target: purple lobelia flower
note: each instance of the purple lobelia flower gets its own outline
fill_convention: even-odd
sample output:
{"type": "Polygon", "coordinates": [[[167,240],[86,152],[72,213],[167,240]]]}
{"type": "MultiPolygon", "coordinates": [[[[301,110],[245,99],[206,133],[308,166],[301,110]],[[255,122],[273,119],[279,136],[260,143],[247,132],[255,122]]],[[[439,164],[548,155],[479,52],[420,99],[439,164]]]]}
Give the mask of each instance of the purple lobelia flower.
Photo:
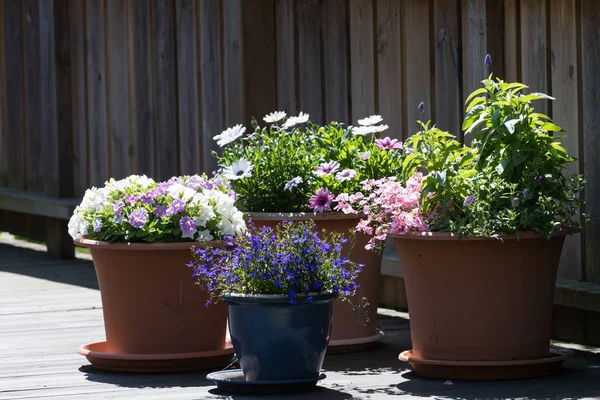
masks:
{"type": "Polygon", "coordinates": [[[467,207],[472,205],[476,197],[475,193],[470,195],[468,195],[464,200],[463,205],[467,207]]]}
{"type": "Polygon", "coordinates": [[[194,220],[188,216],[184,216],[179,222],[179,225],[181,229],[182,233],[182,238],[188,238],[193,239],[196,232],[196,224],[194,220]]]}
{"type": "Polygon", "coordinates": [[[124,202],[120,200],[117,200],[113,205],[112,209],[115,215],[116,216],[117,216],[121,215],[123,207],[125,206],[124,202]]]}
{"type": "Polygon", "coordinates": [[[319,212],[321,213],[325,211],[329,211],[332,200],[333,201],[334,197],[331,193],[328,188],[320,188],[309,200],[309,206],[315,213],[319,212]]]}
{"type": "Polygon", "coordinates": [[[396,139],[392,139],[389,137],[387,137],[383,139],[377,139],[376,138],[375,143],[377,147],[383,150],[398,150],[402,149],[403,146],[402,142],[401,142],[396,139]]]}
{"type": "Polygon", "coordinates": [[[143,227],[146,223],[148,219],[148,213],[145,209],[141,208],[138,208],[130,215],[129,222],[134,228],[139,229],[143,227]]]}
{"type": "Polygon", "coordinates": [[[183,200],[179,199],[174,199],[169,205],[166,211],[166,216],[170,216],[184,212],[185,208],[185,203],[183,200]]]}
{"type": "Polygon", "coordinates": [[[313,173],[318,176],[328,175],[332,175],[333,174],[339,169],[340,165],[338,162],[334,161],[330,161],[322,164],[321,165],[316,167],[315,171],[313,173]]]}

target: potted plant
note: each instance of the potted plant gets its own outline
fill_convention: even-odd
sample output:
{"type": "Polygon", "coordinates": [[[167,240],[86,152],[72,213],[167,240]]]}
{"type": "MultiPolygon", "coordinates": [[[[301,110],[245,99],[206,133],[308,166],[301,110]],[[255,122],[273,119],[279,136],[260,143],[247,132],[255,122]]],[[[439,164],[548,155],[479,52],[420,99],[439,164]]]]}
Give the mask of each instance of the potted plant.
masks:
{"type": "MultiPolygon", "coordinates": [[[[566,355],[550,348],[551,321],[556,274],[565,235],[576,231],[579,224],[574,219],[581,205],[580,195],[584,182],[580,175],[567,176],[563,174],[565,164],[574,161],[551,133],[562,131],[546,115],[535,112],[531,101],[552,98],[542,93],[520,94],[526,86],[519,83],[507,83],[490,76],[467,100],[466,116],[463,126],[466,135],[476,135],[471,147],[463,146],[451,135],[427,124],[404,144],[413,151],[406,156],[398,183],[378,183],[373,185],[376,196],[369,197],[370,215],[361,222],[363,231],[372,229],[374,245],[388,235],[393,236],[406,284],[413,349],[401,354],[401,359],[410,362],[417,372],[428,377],[451,379],[495,379],[539,376],[556,370],[566,355]],[[410,194],[420,192],[418,199],[410,194]]],[[[354,202],[342,206],[352,210],[354,202]]]]}
{"type": "MultiPolygon", "coordinates": [[[[229,179],[238,196],[237,204],[256,225],[274,226],[284,220],[314,220],[318,229],[345,234],[358,222],[360,216],[335,212],[335,195],[342,193],[356,193],[364,179],[375,179],[399,173],[403,151],[402,143],[390,138],[379,139],[378,135],[387,129],[380,116],[373,116],[358,121],[359,125],[346,127],[335,122],[322,126],[312,123],[307,114],[301,113],[297,116],[287,117],[285,112],[274,112],[263,117],[266,125],[261,127],[256,120],[252,122],[253,130],[251,134],[246,134],[246,128],[239,124],[214,137],[223,148],[221,156],[214,153],[225,176],[229,179]]],[[[333,311],[335,315],[329,351],[345,351],[362,349],[371,345],[378,337],[375,317],[360,324],[351,309],[336,304],[333,311]]],[[[380,254],[363,250],[370,238],[361,234],[344,246],[344,250],[353,261],[367,265],[358,279],[360,286],[355,301],[363,297],[372,299],[369,309],[371,315],[376,315],[381,259],[380,254]]]]}
{"type": "Polygon", "coordinates": [[[206,247],[219,245],[225,237],[240,235],[246,229],[243,216],[234,205],[235,199],[227,184],[219,178],[209,179],[205,176],[172,177],[169,181],[157,183],[148,177],[132,175],[122,180],[109,180],[104,187],[88,189],[69,222],[69,232],[76,244],[90,249],[97,275],[101,294],[107,342],[92,343],[79,349],[95,366],[106,369],[143,371],[189,369],[218,366],[228,362],[233,353],[230,343],[226,343],[226,323],[227,311],[225,307],[204,308],[208,294],[195,288],[188,267],[190,247],[201,239],[206,247]]]}
{"type": "Polygon", "coordinates": [[[313,222],[297,222],[285,221],[274,228],[250,226],[250,233],[232,242],[227,242],[218,247],[199,248],[192,252],[194,273],[200,285],[208,291],[213,299],[222,298],[229,306],[229,324],[231,339],[246,382],[301,382],[318,379],[330,336],[332,317],[332,299],[346,300],[355,293],[357,286],[355,279],[362,267],[344,257],[342,248],[346,240],[338,233],[326,233],[318,232],[313,222]]]}

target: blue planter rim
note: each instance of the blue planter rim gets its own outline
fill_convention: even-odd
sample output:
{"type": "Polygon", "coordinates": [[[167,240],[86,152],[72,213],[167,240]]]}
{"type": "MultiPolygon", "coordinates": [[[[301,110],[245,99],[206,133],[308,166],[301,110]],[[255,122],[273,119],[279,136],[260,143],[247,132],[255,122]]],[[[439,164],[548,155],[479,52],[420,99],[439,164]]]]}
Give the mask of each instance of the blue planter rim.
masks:
{"type": "MultiPolygon", "coordinates": [[[[229,293],[223,293],[220,297],[226,302],[234,304],[276,304],[293,306],[288,297],[284,295],[268,294],[251,294],[229,293]]],[[[339,294],[331,292],[327,292],[325,293],[309,293],[307,297],[303,294],[298,294],[295,299],[298,300],[298,304],[307,304],[327,302],[335,299],[339,294]],[[314,299],[310,303],[305,299],[310,296],[314,299]]]]}

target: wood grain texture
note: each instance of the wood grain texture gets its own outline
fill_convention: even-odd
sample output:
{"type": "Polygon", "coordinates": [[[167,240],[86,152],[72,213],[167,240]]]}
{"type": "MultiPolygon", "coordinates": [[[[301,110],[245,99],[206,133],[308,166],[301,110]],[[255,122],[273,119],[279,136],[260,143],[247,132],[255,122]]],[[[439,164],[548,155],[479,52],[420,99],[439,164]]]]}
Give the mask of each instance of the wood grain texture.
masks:
{"type": "Polygon", "coordinates": [[[98,186],[103,184],[110,177],[110,164],[109,141],[107,125],[106,83],[105,18],[105,3],[92,0],[86,0],[85,7],[86,35],[86,41],[85,45],[86,59],[87,114],[88,150],[87,156],[89,161],[90,185],[98,186]]]}
{"type": "Polygon", "coordinates": [[[203,150],[205,157],[203,161],[203,170],[209,174],[217,168],[216,160],[209,155],[211,150],[217,151],[219,147],[212,138],[223,131],[223,84],[221,43],[222,39],[220,30],[221,10],[219,3],[209,0],[200,0],[199,10],[200,44],[202,99],[202,130],[203,150]]]}
{"type": "Polygon", "coordinates": [[[306,0],[297,2],[298,59],[298,84],[299,110],[308,113],[312,121],[319,124],[324,123],[323,116],[323,92],[322,61],[321,18],[320,0],[306,0]]]}
{"type": "Polygon", "coordinates": [[[322,3],[321,14],[322,18],[323,56],[323,76],[325,88],[324,93],[324,120],[328,122],[335,121],[349,124],[351,122],[349,118],[350,94],[349,85],[349,53],[348,48],[349,38],[347,34],[348,23],[347,19],[348,9],[346,0],[330,0],[322,3]]]}
{"type": "Polygon", "coordinates": [[[152,30],[151,9],[151,3],[146,0],[129,0],[128,6],[129,24],[129,37],[130,97],[130,107],[132,111],[130,117],[132,152],[132,170],[138,174],[146,174],[150,176],[156,176],[156,123],[157,118],[153,94],[154,81],[153,72],[154,63],[153,52],[154,39],[152,30]]]}
{"type": "MultiPolygon", "coordinates": [[[[600,174],[597,167],[600,163],[600,76],[598,72],[600,65],[600,32],[598,28],[600,24],[600,4],[592,0],[581,0],[581,60],[582,66],[581,70],[582,94],[582,131],[584,167],[583,172],[588,182],[585,191],[585,209],[587,213],[597,213],[600,208],[600,174]]],[[[600,222],[597,218],[585,227],[585,255],[586,265],[585,276],[587,281],[600,283],[600,248],[598,244],[600,240],[600,222]]]]}
{"type": "Polygon", "coordinates": [[[374,114],[377,107],[375,94],[376,80],[374,60],[374,49],[373,2],[369,0],[356,0],[349,4],[350,58],[351,62],[350,66],[351,102],[351,119],[353,124],[358,119],[366,117],[374,114]]]}
{"type": "Polygon", "coordinates": [[[153,79],[154,83],[154,107],[156,120],[155,125],[156,180],[164,180],[178,174],[178,147],[176,78],[175,51],[174,2],[167,0],[154,0],[152,11],[153,18],[154,62],[155,62],[153,79]]]}
{"type": "Polygon", "coordinates": [[[419,130],[418,120],[427,121],[432,118],[432,114],[431,75],[432,75],[430,53],[423,50],[423,45],[430,46],[429,3],[417,0],[409,0],[403,2],[404,7],[402,15],[403,29],[402,33],[404,78],[405,97],[404,109],[406,110],[403,138],[410,136],[419,130]],[[417,108],[421,101],[425,104],[424,114],[420,115],[417,108]]]}
{"type": "Polygon", "coordinates": [[[377,77],[378,112],[383,118],[385,123],[390,127],[386,134],[394,138],[402,139],[404,106],[402,102],[402,68],[401,7],[400,3],[394,0],[378,0],[376,6],[377,24],[376,28],[377,66],[377,77]]]}
{"type": "MultiPolygon", "coordinates": [[[[547,29],[546,22],[546,3],[536,0],[521,0],[520,8],[521,24],[521,58],[522,80],[529,88],[527,92],[540,92],[547,93],[549,89],[547,57],[548,46],[546,38],[547,29]]],[[[547,100],[537,100],[534,105],[535,109],[539,112],[548,113],[550,109],[547,100]]]]}
{"type": "Polygon", "coordinates": [[[180,174],[192,175],[198,173],[201,168],[202,157],[200,153],[200,118],[201,114],[199,102],[197,40],[196,5],[195,0],[176,0],[176,12],[177,83],[178,105],[179,152],[178,156],[180,174]]]}
{"type": "Polygon", "coordinates": [[[225,0],[223,8],[223,53],[225,112],[225,124],[227,127],[247,121],[244,114],[244,102],[245,82],[243,70],[243,48],[242,23],[242,0],[225,0]]]}
{"type": "Polygon", "coordinates": [[[454,0],[434,2],[433,14],[434,18],[433,37],[435,72],[434,90],[435,106],[435,124],[440,128],[460,137],[462,121],[462,100],[460,46],[460,3],[454,0]]]}
{"type": "MultiPolygon", "coordinates": [[[[295,4],[295,0],[279,0],[275,1],[276,57],[277,85],[277,106],[278,110],[284,111],[290,115],[296,115],[298,111],[297,76],[298,74],[297,68],[296,47],[297,44],[295,36],[296,19],[295,4]]],[[[303,2],[300,2],[299,7],[304,8],[303,2]]]]}
{"type": "Polygon", "coordinates": [[[129,87],[129,44],[128,13],[127,0],[111,0],[106,2],[106,44],[108,49],[107,53],[107,126],[110,139],[111,163],[111,176],[117,179],[122,179],[131,174],[131,157],[129,87]]]}
{"type": "MultiPolygon", "coordinates": [[[[556,99],[553,103],[552,116],[556,124],[562,127],[566,132],[566,138],[562,140],[563,145],[570,154],[578,158],[579,150],[579,138],[580,124],[578,111],[580,106],[578,92],[579,88],[578,61],[578,50],[576,0],[559,0],[552,3],[549,8],[551,29],[550,54],[550,71],[552,94],[556,99]]],[[[558,274],[560,278],[577,280],[582,278],[581,234],[566,237],[558,274]]],[[[565,173],[570,174],[579,173],[579,161],[567,165],[565,173]]]]}
{"type": "Polygon", "coordinates": [[[520,29],[519,0],[504,0],[504,32],[503,36],[504,40],[504,74],[501,78],[509,82],[513,82],[520,81],[521,77],[520,44],[520,29]]]}

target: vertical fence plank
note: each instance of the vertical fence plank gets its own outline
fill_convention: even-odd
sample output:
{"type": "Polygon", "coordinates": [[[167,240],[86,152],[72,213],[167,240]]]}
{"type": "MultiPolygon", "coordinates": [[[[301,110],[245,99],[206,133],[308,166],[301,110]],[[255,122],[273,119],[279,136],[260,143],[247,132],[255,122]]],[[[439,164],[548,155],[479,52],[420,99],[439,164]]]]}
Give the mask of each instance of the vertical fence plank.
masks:
{"type": "Polygon", "coordinates": [[[138,174],[146,174],[156,179],[156,165],[155,140],[156,136],[155,125],[156,116],[153,99],[153,52],[151,36],[151,4],[146,0],[129,0],[129,52],[131,111],[130,119],[132,148],[132,170],[138,174]]]}
{"type": "Polygon", "coordinates": [[[349,2],[350,38],[351,80],[351,121],[355,124],[357,119],[369,116],[374,113],[377,107],[375,95],[375,82],[374,49],[373,2],[369,0],[358,0],[349,2]]]}
{"type": "MultiPolygon", "coordinates": [[[[481,86],[481,82],[486,76],[486,71],[484,67],[484,58],[487,53],[486,14],[486,0],[462,0],[462,27],[463,49],[462,55],[463,59],[463,101],[475,90],[481,86]]],[[[474,135],[469,135],[463,138],[466,144],[470,144],[474,135]]]]}
{"type": "Polygon", "coordinates": [[[505,45],[504,46],[504,66],[505,74],[501,78],[509,82],[520,81],[520,67],[521,63],[520,58],[520,34],[519,0],[504,0],[504,32],[503,36],[505,45]]]}
{"type": "Polygon", "coordinates": [[[347,15],[348,10],[346,0],[329,0],[322,3],[323,46],[324,62],[323,66],[324,92],[324,122],[336,121],[349,124],[349,100],[348,75],[349,65],[348,54],[347,15]]]}
{"type": "Polygon", "coordinates": [[[201,167],[200,142],[198,85],[196,27],[196,5],[194,0],[176,0],[176,17],[177,79],[179,134],[179,166],[181,174],[194,174],[199,172],[201,167]]]}
{"type": "Polygon", "coordinates": [[[462,119],[461,67],[460,52],[460,16],[459,12],[460,6],[456,0],[435,1],[433,10],[434,16],[434,35],[435,77],[434,85],[435,101],[435,125],[460,137],[462,119]]]}
{"type": "Polygon", "coordinates": [[[3,16],[2,27],[4,74],[3,80],[4,84],[2,99],[4,106],[4,130],[7,136],[5,140],[6,149],[4,153],[7,170],[6,183],[8,187],[25,189],[25,128],[23,124],[24,109],[22,91],[24,77],[23,72],[22,44],[21,15],[21,2],[9,1],[2,2],[3,10],[3,16]]]}
{"type": "Polygon", "coordinates": [[[504,46],[505,48],[504,37],[504,15],[503,11],[504,7],[504,0],[486,0],[485,3],[486,27],[486,53],[491,55],[492,62],[488,74],[491,72],[497,77],[503,78],[505,75],[504,46]]]}
{"type": "Polygon", "coordinates": [[[87,0],[85,5],[86,21],[86,42],[87,116],[89,140],[88,154],[90,170],[90,185],[98,186],[103,184],[110,174],[110,157],[107,133],[106,86],[105,43],[105,11],[104,2],[92,0],[87,0]]]}
{"type": "MultiPolygon", "coordinates": [[[[576,6],[575,0],[558,0],[551,3],[550,9],[551,57],[551,65],[552,95],[557,99],[553,104],[553,120],[566,131],[567,137],[562,141],[568,152],[578,158],[579,146],[578,134],[579,130],[579,110],[578,92],[577,29],[576,6]]],[[[559,268],[559,277],[569,279],[581,279],[581,245],[580,234],[568,236],[566,239],[559,268]]],[[[571,174],[579,172],[578,162],[573,162],[568,165],[566,173],[571,174]]]]}
{"type": "Polygon", "coordinates": [[[178,154],[177,111],[175,51],[174,25],[174,3],[169,0],[155,0],[153,5],[154,29],[154,57],[155,62],[154,75],[155,88],[154,99],[154,108],[156,112],[156,142],[156,160],[156,179],[163,180],[179,173],[177,160],[178,154]]]}
{"type": "Polygon", "coordinates": [[[391,128],[385,133],[392,137],[401,139],[403,127],[402,80],[401,25],[401,10],[400,3],[394,0],[378,0],[376,12],[377,16],[377,35],[376,39],[377,51],[377,73],[378,113],[383,116],[384,122],[391,128]]]}
{"type": "Polygon", "coordinates": [[[202,123],[203,151],[204,157],[203,164],[205,172],[209,173],[216,169],[216,160],[210,155],[210,151],[220,149],[212,138],[223,130],[223,107],[221,45],[220,19],[221,11],[218,3],[211,0],[200,0],[200,47],[202,95],[202,123]]]}
{"type": "Polygon", "coordinates": [[[431,73],[430,52],[423,49],[430,47],[429,20],[429,2],[417,0],[409,0],[403,2],[404,7],[402,15],[403,27],[403,57],[405,97],[405,120],[403,138],[407,137],[421,129],[416,122],[421,118],[424,122],[432,118],[431,73]],[[425,113],[421,117],[417,108],[420,102],[425,102],[425,113]]]}
{"type": "Polygon", "coordinates": [[[245,80],[245,104],[246,110],[245,114],[247,118],[255,118],[260,121],[267,112],[273,111],[276,107],[277,102],[276,75],[275,34],[275,26],[273,18],[275,8],[273,0],[244,0],[242,10],[243,20],[245,80]]]}
{"type": "MultiPolygon", "coordinates": [[[[598,28],[600,24],[600,4],[594,0],[581,0],[581,32],[582,92],[583,138],[584,174],[588,182],[585,190],[586,212],[597,214],[600,207],[600,172],[597,167],[600,163],[600,75],[598,71],[600,67],[600,32],[598,28]]],[[[597,218],[585,228],[586,262],[586,281],[600,283],[600,236],[600,222],[597,218]]]]}
{"type": "MultiPolygon", "coordinates": [[[[295,115],[298,111],[296,87],[297,77],[296,63],[295,14],[294,0],[277,0],[275,5],[276,51],[277,79],[277,108],[288,113],[290,115],[295,115]]],[[[299,6],[302,7],[302,0],[299,6]]]]}
{"type": "Polygon", "coordinates": [[[131,174],[131,154],[129,102],[129,66],[128,43],[128,21],[126,0],[111,0],[106,2],[106,10],[107,82],[107,122],[110,141],[111,161],[111,175],[116,179],[121,179],[131,174]]]}
{"type": "MultiPolygon", "coordinates": [[[[521,20],[521,59],[522,77],[523,83],[529,86],[528,92],[542,92],[546,93],[549,91],[548,80],[546,31],[547,33],[546,18],[546,3],[538,0],[521,0],[521,6],[520,10],[521,20]]],[[[549,112],[549,105],[547,100],[538,100],[535,105],[536,111],[545,113],[549,112]]]]}
{"type": "Polygon", "coordinates": [[[71,106],[72,117],[73,169],[73,184],[75,196],[82,196],[89,184],[89,167],[87,153],[88,136],[87,121],[86,93],[85,44],[85,25],[84,2],[78,1],[68,1],[69,23],[69,60],[71,84],[71,95],[72,99],[71,106]]]}
{"type": "Polygon", "coordinates": [[[241,123],[245,120],[244,113],[244,87],[243,64],[242,56],[243,52],[242,46],[243,42],[241,27],[242,19],[242,0],[228,0],[224,3],[223,16],[224,31],[223,44],[224,55],[223,59],[224,65],[225,105],[225,125],[230,126],[241,123]]]}
{"type": "Polygon", "coordinates": [[[25,73],[24,80],[24,90],[19,97],[24,100],[26,143],[26,172],[27,177],[26,184],[27,190],[40,193],[44,193],[45,168],[39,168],[41,159],[46,152],[41,152],[41,143],[43,139],[42,130],[42,117],[41,90],[42,79],[40,37],[40,0],[23,0],[22,5],[23,59],[25,73]]]}
{"type": "Polygon", "coordinates": [[[323,123],[323,103],[322,88],[323,80],[321,70],[322,59],[321,58],[321,31],[320,27],[321,21],[319,0],[305,0],[297,2],[298,18],[298,77],[299,111],[303,111],[310,114],[311,120],[317,123],[323,123]]]}

